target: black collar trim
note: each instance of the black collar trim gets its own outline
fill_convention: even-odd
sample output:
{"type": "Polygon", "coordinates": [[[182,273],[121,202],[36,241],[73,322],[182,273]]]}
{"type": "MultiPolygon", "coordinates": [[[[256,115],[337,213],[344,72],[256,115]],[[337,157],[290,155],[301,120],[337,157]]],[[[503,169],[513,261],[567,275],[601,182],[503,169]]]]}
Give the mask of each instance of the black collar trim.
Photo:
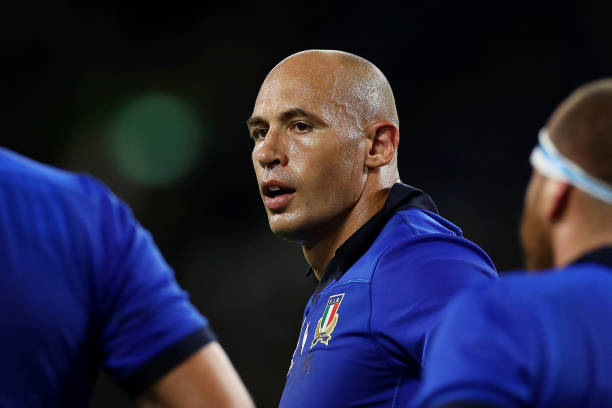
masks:
{"type": "MultiPolygon", "coordinates": [[[[438,210],[432,199],[422,191],[411,186],[396,182],[391,188],[383,208],[377,213],[360,228],[336,250],[335,255],[327,267],[313,295],[313,303],[321,290],[333,279],[339,279],[370,247],[391,217],[393,217],[397,212],[412,208],[424,209],[437,214],[438,210]]],[[[306,275],[312,274],[311,268],[306,275]]]]}
{"type": "Polygon", "coordinates": [[[604,246],[589,252],[585,254],[573,262],[571,264],[582,263],[587,263],[591,262],[600,263],[610,267],[612,267],[612,246],[604,246]]]}

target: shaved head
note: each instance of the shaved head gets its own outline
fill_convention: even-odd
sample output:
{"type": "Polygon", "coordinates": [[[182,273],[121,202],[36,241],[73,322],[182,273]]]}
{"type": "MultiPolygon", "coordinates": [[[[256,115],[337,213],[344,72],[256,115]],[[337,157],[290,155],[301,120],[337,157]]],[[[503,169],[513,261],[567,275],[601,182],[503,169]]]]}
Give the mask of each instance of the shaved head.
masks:
{"type": "MultiPolygon", "coordinates": [[[[538,171],[536,166],[527,190],[521,228],[521,236],[528,269],[543,269],[555,266],[563,266],[576,259],[587,251],[612,242],[612,206],[584,191],[579,188],[569,188],[568,184],[546,176],[538,171]]],[[[551,116],[547,124],[548,133],[554,145],[561,154],[579,166],[590,175],[612,184],[612,80],[606,79],[593,82],[579,88],[563,101],[551,116]]]]}
{"type": "Polygon", "coordinates": [[[562,154],[580,166],[588,173],[607,182],[612,184],[612,79],[605,79],[590,83],[579,88],[568,97],[552,115],[547,126],[551,137],[557,148],[562,154]]]}
{"type": "Polygon", "coordinates": [[[327,114],[343,116],[352,124],[363,129],[372,122],[384,120],[389,120],[399,127],[399,120],[392,90],[385,75],[373,64],[364,58],[346,52],[330,50],[308,50],[291,55],[275,66],[265,79],[262,89],[269,83],[279,80],[285,80],[288,76],[299,77],[303,79],[310,79],[311,87],[305,88],[303,92],[313,92],[322,98],[327,98],[331,105],[327,114]]]}
{"type": "Polygon", "coordinates": [[[382,72],[370,62],[360,57],[346,52],[323,50],[308,50],[291,55],[276,65],[265,78],[258,94],[252,115],[246,122],[253,142],[252,160],[271,228],[277,235],[298,242],[308,250],[327,240],[339,244],[383,205],[388,191],[399,179],[397,167],[397,149],[399,141],[398,116],[391,87],[382,72]]]}

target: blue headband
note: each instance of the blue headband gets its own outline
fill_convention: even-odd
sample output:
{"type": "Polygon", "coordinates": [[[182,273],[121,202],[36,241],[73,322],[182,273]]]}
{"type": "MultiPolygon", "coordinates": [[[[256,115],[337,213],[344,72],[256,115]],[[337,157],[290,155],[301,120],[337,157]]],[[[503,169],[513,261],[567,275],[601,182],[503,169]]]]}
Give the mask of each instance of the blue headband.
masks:
{"type": "Polygon", "coordinates": [[[582,168],[565,157],[560,153],[549,138],[547,130],[544,128],[539,131],[539,143],[532,152],[530,158],[530,162],[532,166],[545,176],[554,179],[566,182],[600,200],[612,205],[612,185],[606,182],[588,174],[582,168]]]}

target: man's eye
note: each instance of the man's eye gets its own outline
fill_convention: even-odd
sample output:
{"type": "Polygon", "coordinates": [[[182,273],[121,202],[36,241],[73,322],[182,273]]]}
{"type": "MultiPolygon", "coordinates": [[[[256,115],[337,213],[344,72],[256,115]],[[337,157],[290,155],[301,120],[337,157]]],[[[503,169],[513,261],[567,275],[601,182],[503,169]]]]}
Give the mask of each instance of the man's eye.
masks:
{"type": "Polygon", "coordinates": [[[303,133],[309,131],[312,127],[306,123],[302,122],[297,122],[294,126],[294,127],[298,132],[303,133]]]}
{"type": "Polygon", "coordinates": [[[258,139],[266,136],[268,129],[264,128],[262,128],[254,131],[252,135],[253,139],[258,139]]]}

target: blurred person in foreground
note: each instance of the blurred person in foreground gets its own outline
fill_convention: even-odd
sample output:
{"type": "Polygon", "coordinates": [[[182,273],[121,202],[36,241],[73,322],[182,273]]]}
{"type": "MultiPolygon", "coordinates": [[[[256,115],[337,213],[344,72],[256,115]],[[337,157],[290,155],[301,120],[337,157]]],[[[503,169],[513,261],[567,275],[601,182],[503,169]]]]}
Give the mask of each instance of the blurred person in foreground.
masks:
{"type": "Polygon", "coordinates": [[[208,321],[200,315],[177,284],[171,270],[156,247],[149,233],[140,226],[126,206],[98,181],[88,176],[74,174],[35,162],[6,149],[0,148],[0,340],[0,407],[83,407],[88,405],[99,368],[103,366],[111,378],[145,407],[251,407],[252,403],[245,388],[211,330],[208,321]]]}
{"type": "Polygon", "coordinates": [[[431,198],[421,191],[400,182],[397,166],[397,149],[399,141],[398,117],[391,88],[382,72],[367,60],[345,52],[312,50],[292,55],[273,68],[261,86],[252,116],[247,123],[253,142],[252,160],[271,230],[282,238],[299,243],[319,285],[306,306],[295,351],[292,357],[280,406],[292,407],[404,406],[412,397],[419,383],[423,355],[441,311],[455,294],[469,285],[495,278],[496,272],[490,259],[479,247],[463,237],[460,229],[439,215],[431,198]]]}
{"type": "Polygon", "coordinates": [[[423,388],[416,406],[435,407],[491,406],[512,407],[612,407],[612,79],[587,84],[568,97],[552,115],[539,137],[539,143],[531,155],[533,174],[527,190],[521,229],[521,236],[528,269],[540,272],[537,276],[513,275],[499,282],[476,287],[457,298],[451,305],[435,337],[427,363],[423,388]]]}

